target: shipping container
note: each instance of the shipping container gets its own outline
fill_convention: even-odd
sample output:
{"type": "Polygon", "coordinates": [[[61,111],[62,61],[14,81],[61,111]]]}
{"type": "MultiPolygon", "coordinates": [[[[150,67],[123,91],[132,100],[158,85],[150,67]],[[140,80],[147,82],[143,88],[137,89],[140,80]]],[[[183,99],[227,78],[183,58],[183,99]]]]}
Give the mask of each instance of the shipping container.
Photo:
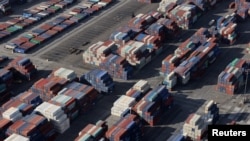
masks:
{"type": "Polygon", "coordinates": [[[80,77],[80,81],[89,83],[90,84],[100,93],[109,94],[111,94],[114,90],[115,85],[112,78],[107,71],[96,69],[93,70],[88,72],[80,77]]]}
{"type": "Polygon", "coordinates": [[[230,62],[224,70],[219,74],[217,83],[216,88],[217,91],[231,95],[237,94],[246,84],[245,84],[247,80],[247,71],[250,67],[250,60],[244,59],[235,58],[232,62],[230,62]]]}
{"type": "Polygon", "coordinates": [[[142,122],[139,118],[138,116],[132,114],[128,114],[128,115],[122,118],[117,122],[108,130],[106,134],[106,138],[109,140],[116,141],[127,140],[140,141],[142,138],[142,122]]]}
{"type": "Polygon", "coordinates": [[[79,132],[78,137],[74,139],[74,141],[91,140],[91,139],[94,140],[101,140],[99,139],[105,138],[105,134],[108,129],[108,125],[107,127],[106,122],[102,121],[99,121],[95,124],[97,125],[89,124],[83,129],[79,132]]]}
{"type": "MultiPolygon", "coordinates": [[[[17,57],[9,63],[7,67],[9,68],[7,69],[13,70],[16,77],[20,78],[24,80],[32,80],[34,78],[37,71],[37,70],[34,65],[32,61],[28,58],[24,57],[17,57]]],[[[22,47],[22,46],[23,45],[19,46],[22,47]]],[[[24,45],[27,43],[23,44],[24,45]]]]}

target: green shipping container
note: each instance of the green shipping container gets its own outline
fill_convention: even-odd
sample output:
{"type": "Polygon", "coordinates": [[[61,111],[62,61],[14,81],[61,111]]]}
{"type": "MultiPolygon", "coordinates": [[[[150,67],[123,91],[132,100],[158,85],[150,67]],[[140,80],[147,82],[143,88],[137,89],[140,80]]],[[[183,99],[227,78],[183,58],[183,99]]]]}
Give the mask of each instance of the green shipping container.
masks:
{"type": "Polygon", "coordinates": [[[61,9],[60,7],[56,6],[53,6],[49,7],[57,11],[61,9]]]}
{"type": "Polygon", "coordinates": [[[6,30],[11,33],[18,31],[19,29],[14,26],[12,26],[6,29],[6,30]]]}
{"type": "Polygon", "coordinates": [[[14,25],[16,28],[20,30],[24,28],[22,25],[14,25]]]}
{"type": "Polygon", "coordinates": [[[40,44],[40,41],[33,39],[31,39],[30,42],[36,44],[40,44]]]}

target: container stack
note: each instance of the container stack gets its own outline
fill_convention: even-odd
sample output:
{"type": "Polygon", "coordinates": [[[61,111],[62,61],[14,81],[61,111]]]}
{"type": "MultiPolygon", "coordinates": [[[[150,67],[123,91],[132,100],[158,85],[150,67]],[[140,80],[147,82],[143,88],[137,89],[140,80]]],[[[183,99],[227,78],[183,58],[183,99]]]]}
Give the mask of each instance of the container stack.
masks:
{"type": "Polygon", "coordinates": [[[20,113],[21,111],[22,116],[24,116],[30,114],[34,109],[34,105],[30,104],[27,104],[20,101],[14,98],[11,98],[10,100],[5,103],[1,106],[1,113],[3,113],[10,109],[11,107],[13,112],[14,111],[13,108],[17,109],[20,113]]]}
{"type": "Polygon", "coordinates": [[[184,47],[180,47],[175,51],[175,55],[170,55],[163,61],[162,70],[163,71],[159,73],[165,77],[163,83],[169,89],[173,88],[180,80],[182,84],[186,84],[188,83],[190,79],[200,78],[204,73],[209,66],[211,64],[215,61],[220,52],[218,47],[217,40],[217,39],[213,37],[206,39],[207,37],[203,37],[199,42],[199,39],[195,41],[197,43],[187,42],[187,41],[182,44],[186,45],[184,47]],[[204,40],[205,38],[205,42],[201,40],[204,40]]]}
{"type": "Polygon", "coordinates": [[[161,12],[155,11],[151,11],[146,14],[150,15],[157,20],[160,20],[158,19],[163,18],[163,14],[161,12]]]}
{"type": "Polygon", "coordinates": [[[23,57],[18,57],[16,58],[8,64],[7,68],[11,70],[12,69],[14,69],[20,77],[25,79],[30,80],[35,77],[35,75],[37,71],[37,70],[34,65],[29,58],[23,57]]]}
{"type": "Polygon", "coordinates": [[[166,76],[172,72],[175,68],[187,58],[188,58],[190,54],[202,44],[204,44],[207,40],[209,36],[208,29],[204,28],[200,28],[197,32],[185,41],[179,45],[180,46],[176,49],[174,54],[172,54],[168,55],[162,62],[162,65],[160,75],[165,76],[166,76]]]}
{"type": "Polygon", "coordinates": [[[135,31],[139,32],[146,29],[147,28],[153,23],[157,20],[152,16],[148,14],[144,14],[140,13],[141,14],[136,15],[134,18],[130,19],[128,23],[128,27],[132,28],[135,31]]]}
{"type": "Polygon", "coordinates": [[[76,82],[72,82],[68,84],[59,92],[58,91],[58,95],[62,95],[70,97],[77,100],[76,101],[75,106],[73,105],[75,108],[72,108],[71,113],[70,115],[69,113],[69,118],[72,120],[78,116],[79,114],[86,113],[90,109],[97,98],[98,94],[97,90],[94,89],[94,87],[86,85],[76,82]]]}
{"type": "Polygon", "coordinates": [[[139,69],[140,69],[144,66],[151,61],[151,56],[148,49],[147,50],[148,46],[142,42],[135,41],[131,40],[123,46],[120,46],[117,51],[119,55],[123,57],[133,66],[139,69]]]}
{"type": "Polygon", "coordinates": [[[145,33],[149,35],[156,36],[160,41],[164,41],[166,37],[166,28],[165,26],[161,24],[156,22],[156,23],[151,24],[145,31],[145,33]]]}
{"type": "Polygon", "coordinates": [[[126,95],[133,97],[137,99],[137,97],[134,97],[132,91],[138,91],[143,94],[145,94],[151,89],[149,84],[148,81],[144,80],[139,80],[138,82],[134,84],[132,88],[129,89],[126,93],[126,95]]]}
{"type": "Polygon", "coordinates": [[[106,41],[104,42],[100,41],[92,45],[83,53],[83,57],[84,63],[93,64],[91,65],[99,66],[103,61],[106,57],[112,53],[112,50],[115,50],[117,47],[115,43],[116,42],[110,41],[106,41]]]}
{"type": "Polygon", "coordinates": [[[102,121],[98,121],[95,125],[91,124],[89,124],[83,129],[79,132],[78,137],[73,141],[93,140],[98,141],[105,138],[105,134],[108,129],[108,125],[107,127],[106,122],[102,121]]]}
{"type": "Polygon", "coordinates": [[[127,96],[128,95],[122,95],[121,97],[116,100],[113,104],[113,107],[111,109],[111,115],[118,116],[118,117],[122,117],[128,113],[130,112],[131,107],[133,107],[134,106],[136,101],[135,102],[135,98],[127,96]]]}
{"type": "Polygon", "coordinates": [[[2,113],[2,116],[3,118],[11,121],[14,122],[22,118],[22,114],[19,110],[19,109],[12,107],[6,110],[6,111],[2,113]]]}
{"type": "Polygon", "coordinates": [[[102,70],[96,69],[94,70],[93,70],[83,75],[80,79],[80,81],[86,82],[90,84],[100,93],[109,94],[113,92],[114,91],[114,87],[115,85],[112,78],[108,73],[109,72],[102,70]]]}
{"type": "Polygon", "coordinates": [[[210,101],[209,101],[207,105],[205,107],[205,115],[206,113],[209,117],[211,115],[213,118],[212,117],[213,121],[212,119],[212,124],[215,124],[219,119],[219,109],[217,105],[217,103],[212,100],[210,101]]]}
{"type": "Polygon", "coordinates": [[[141,33],[135,37],[135,41],[143,42],[146,46],[147,44],[147,49],[149,50],[149,54],[150,52],[152,56],[157,55],[162,52],[163,47],[162,46],[162,41],[160,41],[160,39],[156,36],[149,35],[141,33]]]}
{"type": "Polygon", "coordinates": [[[166,31],[165,35],[166,33],[166,39],[174,39],[174,37],[176,37],[180,34],[180,30],[176,22],[170,19],[165,18],[161,18],[157,20],[157,24],[158,23],[164,26],[165,26],[166,31]]]}
{"type": "Polygon", "coordinates": [[[5,141],[30,141],[28,137],[25,137],[21,135],[14,133],[13,134],[9,136],[9,137],[4,140],[5,141]]]}
{"type": "Polygon", "coordinates": [[[135,115],[131,114],[129,114],[122,118],[117,122],[108,130],[106,134],[106,138],[109,140],[116,141],[127,140],[140,141],[142,137],[142,123],[139,117],[135,115]]]}
{"type": "Polygon", "coordinates": [[[175,8],[168,12],[167,11],[167,16],[171,19],[176,22],[179,27],[183,29],[188,29],[196,22],[199,15],[199,13],[197,13],[197,7],[195,5],[189,4],[182,4],[175,7],[175,8]]]}
{"type": "MultiPolygon", "coordinates": [[[[209,122],[206,120],[204,120],[203,116],[198,114],[190,114],[188,118],[186,120],[183,126],[183,135],[188,138],[191,138],[193,140],[201,141],[204,137],[207,130],[207,127],[209,122]]],[[[209,121],[211,120],[210,118],[209,121]]]]}
{"type": "Polygon", "coordinates": [[[123,45],[131,39],[133,39],[136,33],[135,31],[134,31],[130,28],[126,26],[122,27],[120,27],[110,35],[110,40],[111,40],[118,44],[123,45]]]}
{"type": "Polygon", "coordinates": [[[110,54],[100,63],[99,68],[106,71],[114,78],[116,78],[126,80],[130,79],[132,77],[134,69],[133,68],[126,60],[126,59],[120,56],[114,54],[110,54]]]}
{"type": "Polygon", "coordinates": [[[180,2],[184,1],[182,0],[161,0],[160,4],[159,2],[159,8],[158,6],[157,11],[164,13],[167,13],[173,9],[178,5],[176,4],[180,4],[180,2]]]}
{"type": "Polygon", "coordinates": [[[155,125],[160,121],[165,110],[166,112],[167,107],[170,107],[173,102],[173,98],[165,87],[166,86],[160,85],[151,90],[133,107],[133,111],[136,113],[147,122],[150,126],[154,126],[155,125]]]}
{"type": "Polygon", "coordinates": [[[137,102],[140,101],[145,94],[151,89],[149,84],[148,81],[143,80],[139,80],[136,84],[134,84],[132,88],[131,88],[126,92],[126,96],[128,96],[134,98],[135,98],[136,103],[137,102]]]}
{"type": "Polygon", "coordinates": [[[74,70],[72,70],[64,68],[57,68],[59,69],[55,69],[53,73],[52,71],[52,75],[55,77],[57,77],[65,79],[70,82],[71,82],[77,79],[77,76],[74,70]]]}
{"type": "Polygon", "coordinates": [[[180,78],[182,84],[187,84],[190,79],[197,78],[201,77],[202,75],[206,70],[209,66],[211,64],[215,61],[218,54],[219,54],[219,50],[218,45],[215,41],[215,38],[209,38],[206,43],[200,46],[184,61],[174,70],[174,71],[179,79],[180,78]]]}
{"type": "Polygon", "coordinates": [[[46,78],[42,78],[35,83],[31,88],[31,91],[34,93],[40,94],[39,95],[43,101],[48,101],[56,95],[57,95],[57,93],[69,82],[66,79],[57,77],[50,77],[46,78]]]}
{"type": "Polygon", "coordinates": [[[238,36],[237,31],[236,14],[234,13],[230,14],[232,15],[228,15],[224,17],[220,17],[217,21],[217,29],[222,38],[222,41],[231,45],[235,42],[238,36]]]}
{"type": "Polygon", "coordinates": [[[3,140],[6,138],[6,134],[5,134],[8,128],[9,127],[14,123],[10,120],[0,117],[0,128],[1,130],[0,135],[0,139],[3,140]]]}
{"type": "Polygon", "coordinates": [[[69,129],[70,125],[70,121],[69,119],[60,106],[55,105],[47,102],[44,102],[36,108],[35,111],[36,112],[47,118],[53,125],[55,129],[57,132],[62,134],[63,133],[68,129],[69,129]]]}
{"type": "Polygon", "coordinates": [[[14,123],[7,129],[6,134],[11,137],[12,134],[18,134],[26,138],[28,138],[29,141],[33,141],[42,140],[40,141],[54,140],[57,134],[53,128],[52,124],[45,118],[42,116],[35,114],[30,114],[32,115],[28,115],[19,120],[14,123]]]}
{"type": "Polygon", "coordinates": [[[76,99],[66,95],[57,95],[54,97],[49,101],[47,101],[51,104],[53,104],[61,107],[64,112],[67,116],[68,117],[69,117],[71,121],[75,118],[76,118],[75,114],[78,114],[78,110],[76,106],[76,99]]]}
{"type": "Polygon", "coordinates": [[[41,104],[42,103],[42,99],[40,98],[39,94],[34,93],[30,91],[26,91],[26,92],[21,93],[14,98],[15,99],[27,104],[31,104],[35,107],[41,104]]]}
{"type": "Polygon", "coordinates": [[[218,77],[218,80],[216,88],[217,91],[231,95],[233,95],[237,93],[242,87],[245,83],[247,74],[246,73],[246,69],[247,71],[250,67],[250,61],[248,60],[236,58],[231,62],[228,65],[225,69],[225,70],[220,73],[218,77]]]}

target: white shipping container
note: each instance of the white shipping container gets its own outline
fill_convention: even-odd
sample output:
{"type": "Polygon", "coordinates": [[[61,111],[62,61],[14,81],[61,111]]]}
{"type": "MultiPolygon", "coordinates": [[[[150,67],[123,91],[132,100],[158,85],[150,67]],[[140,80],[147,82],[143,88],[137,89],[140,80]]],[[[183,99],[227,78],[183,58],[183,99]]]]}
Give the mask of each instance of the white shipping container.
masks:
{"type": "Polygon", "coordinates": [[[144,80],[139,80],[133,87],[133,89],[137,90],[143,93],[149,90],[150,89],[150,85],[149,85],[148,81],[144,80]]]}
{"type": "Polygon", "coordinates": [[[28,137],[25,137],[21,135],[19,135],[15,133],[12,134],[3,141],[30,141],[28,137]]]}
{"type": "Polygon", "coordinates": [[[116,106],[128,107],[132,107],[135,103],[135,98],[124,95],[123,94],[120,98],[115,101],[113,105],[115,106],[118,105],[116,106]]]}
{"type": "Polygon", "coordinates": [[[22,118],[22,113],[16,108],[12,107],[7,110],[2,114],[3,118],[10,120],[14,122],[22,118]]]}

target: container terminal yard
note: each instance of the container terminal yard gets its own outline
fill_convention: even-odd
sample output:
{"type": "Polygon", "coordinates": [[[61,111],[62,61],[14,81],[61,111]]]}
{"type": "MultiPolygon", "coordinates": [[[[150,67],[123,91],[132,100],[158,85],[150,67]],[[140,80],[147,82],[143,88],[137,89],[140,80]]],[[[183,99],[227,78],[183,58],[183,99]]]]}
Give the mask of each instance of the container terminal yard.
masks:
{"type": "Polygon", "coordinates": [[[1,115],[0,120],[0,140],[13,141],[80,141],[86,140],[101,141],[117,141],[121,140],[138,141],[156,141],[207,140],[207,126],[211,124],[250,124],[249,105],[250,84],[248,75],[250,71],[250,42],[249,38],[250,28],[249,24],[250,4],[247,0],[206,0],[202,1],[190,0],[104,0],[40,0],[25,3],[19,6],[15,4],[12,14],[0,17],[0,87],[1,91],[0,106],[1,115]]]}

